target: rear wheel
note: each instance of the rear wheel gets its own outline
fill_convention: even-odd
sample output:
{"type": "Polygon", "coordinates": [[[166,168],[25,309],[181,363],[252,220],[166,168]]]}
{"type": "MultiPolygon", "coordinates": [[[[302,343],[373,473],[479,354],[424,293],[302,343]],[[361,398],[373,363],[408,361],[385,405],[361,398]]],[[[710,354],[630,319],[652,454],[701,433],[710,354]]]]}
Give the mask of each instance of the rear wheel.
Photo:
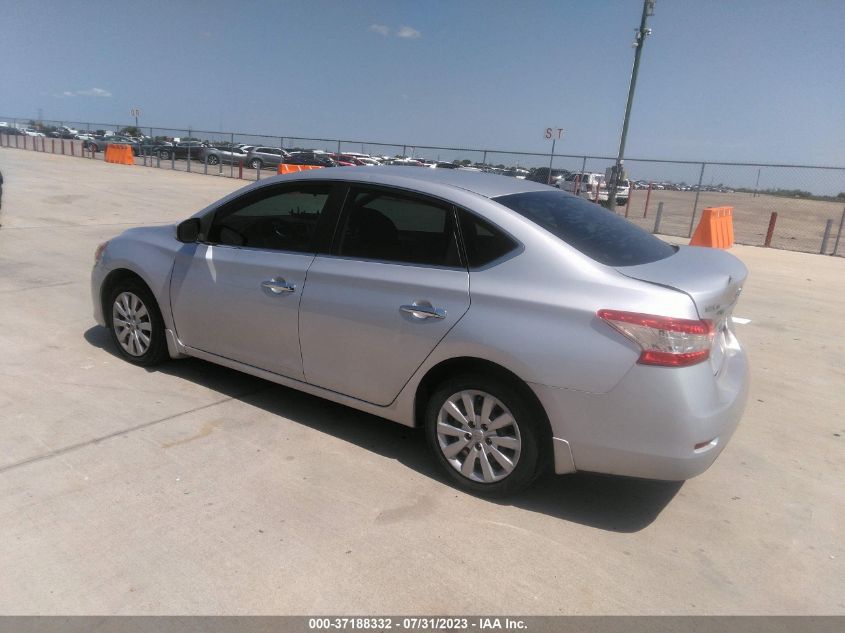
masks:
{"type": "Polygon", "coordinates": [[[169,357],[166,344],[163,320],[154,297],[147,287],[138,281],[130,280],[118,284],[109,294],[107,306],[108,310],[106,315],[109,320],[109,329],[119,353],[128,361],[143,366],[151,366],[162,362],[169,357]]]}
{"type": "Polygon", "coordinates": [[[257,158],[254,159],[249,162],[249,166],[253,169],[260,169],[264,166],[263,165],[261,160],[257,158]]]}
{"type": "Polygon", "coordinates": [[[490,496],[503,496],[516,493],[528,487],[542,471],[544,464],[545,417],[520,391],[507,382],[491,376],[462,375],[448,381],[437,389],[428,402],[426,413],[426,436],[437,460],[452,480],[467,491],[490,496]]]}
{"type": "Polygon", "coordinates": [[[213,154],[208,156],[206,160],[208,164],[213,165],[217,165],[220,161],[219,157],[213,154]]]}
{"type": "Polygon", "coordinates": [[[161,150],[160,155],[161,159],[167,160],[170,159],[170,151],[166,150],[161,150]]]}

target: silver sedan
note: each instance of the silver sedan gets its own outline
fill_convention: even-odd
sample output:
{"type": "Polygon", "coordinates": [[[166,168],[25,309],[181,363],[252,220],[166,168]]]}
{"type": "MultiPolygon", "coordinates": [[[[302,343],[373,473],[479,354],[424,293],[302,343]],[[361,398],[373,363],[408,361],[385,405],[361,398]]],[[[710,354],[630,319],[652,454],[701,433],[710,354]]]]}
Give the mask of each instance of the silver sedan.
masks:
{"type": "Polygon", "coordinates": [[[733,255],[714,249],[671,246],[599,206],[565,192],[529,181],[464,171],[374,167],[366,170],[331,168],[269,178],[243,188],[176,225],[130,229],[99,247],[91,279],[95,319],[110,330],[117,350],[128,361],[144,366],[189,356],[224,365],[407,425],[424,427],[434,457],[457,485],[478,494],[503,495],[523,489],[547,468],[565,474],[579,470],[679,481],[707,470],[730,438],[744,410],[748,385],[747,359],[735,336],[730,318],[748,271],[733,255]]]}

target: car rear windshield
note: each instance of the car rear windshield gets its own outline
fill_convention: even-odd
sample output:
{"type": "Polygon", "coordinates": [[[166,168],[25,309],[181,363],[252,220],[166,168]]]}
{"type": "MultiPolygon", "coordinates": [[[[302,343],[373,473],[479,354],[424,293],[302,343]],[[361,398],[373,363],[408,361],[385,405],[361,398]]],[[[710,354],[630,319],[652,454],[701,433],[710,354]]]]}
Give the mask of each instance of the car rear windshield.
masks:
{"type": "Polygon", "coordinates": [[[551,190],[514,194],[492,198],[497,202],[513,210],[532,221],[597,262],[614,267],[644,264],[669,257],[676,252],[674,248],[623,218],[597,204],[558,190],[551,190]]]}

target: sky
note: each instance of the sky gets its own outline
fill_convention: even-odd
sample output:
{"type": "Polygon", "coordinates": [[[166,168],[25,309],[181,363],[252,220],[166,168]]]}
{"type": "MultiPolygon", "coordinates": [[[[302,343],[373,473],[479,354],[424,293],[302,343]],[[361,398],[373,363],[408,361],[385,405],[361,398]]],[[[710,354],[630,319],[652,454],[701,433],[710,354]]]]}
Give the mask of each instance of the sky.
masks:
{"type": "MultiPolygon", "coordinates": [[[[404,143],[548,152],[545,127],[564,128],[557,153],[616,155],[634,51],[631,45],[642,9],[642,0],[358,2],[310,0],[169,0],[87,0],[0,0],[3,89],[0,93],[0,121],[17,117],[46,119],[130,124],[130,107],[141,107],[140,125],[404,143]]],[[[845,165],[845,3],[841,0],[657,0],[642,58],[626,151],[628,157],[845,165]]]]}

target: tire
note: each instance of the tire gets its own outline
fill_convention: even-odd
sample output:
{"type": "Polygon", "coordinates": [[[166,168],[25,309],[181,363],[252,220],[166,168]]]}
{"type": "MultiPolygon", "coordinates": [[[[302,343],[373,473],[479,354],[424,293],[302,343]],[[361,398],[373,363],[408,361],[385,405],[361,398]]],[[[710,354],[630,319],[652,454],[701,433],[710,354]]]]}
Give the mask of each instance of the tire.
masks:
{"type": "Polygon", "coordinates": [[[493,376],[464,374],[446,381],[435,390],[427,403],[425,417],[426,437],[437,461],[455,484],[468,492],[491,497],[502,497],[515,494],[527,488],[545,470],[551,445],[548,423],[543,412],[520,390],[508,382],[493,376]],[[488,428],[509,414],[513,422],[495,429],[488,428]],[[458,409],[455,417],[448,413],[450,400],[458,409]],[[474,422],[467,414],[467,399],[473,408],[474,422]],[[480,417],[489,405],[485,422],[480,417]],[[507,459],[500,461],[495,452],[507,459]]]}
{"type": "Polygon", "coordinates": [[[141,282],[133,280],[118,283],[110,292],[105,305],[104,315],[108,322],[108,328],[118,352],[125,360],[140,366],[151,366],[162,363],[169,358],[165,337],[165,330],[162,317],[154,297],[149,289],[141,282]]]}
{"type": "Polygon", "coordinates": [[[210,155],[206,157],[207,164],[211,165],[215,165],[219,164],[220,160],[220,158],[216,155],[210,155]]]}
{"type": "Polygon", "coordinates": [[[263,164],[261,160],[257,158],[256,158],[249,162],[249,164],[250,168],[255,169],[259,169],[263,168],[263,164]]]}
{"type": "Polygon", "coordinates": [[[160,154],[160,158],[164,160],[169,160],[171,156],[170,151],[166,150],[164,150],[159,153],[160,154]]]}

